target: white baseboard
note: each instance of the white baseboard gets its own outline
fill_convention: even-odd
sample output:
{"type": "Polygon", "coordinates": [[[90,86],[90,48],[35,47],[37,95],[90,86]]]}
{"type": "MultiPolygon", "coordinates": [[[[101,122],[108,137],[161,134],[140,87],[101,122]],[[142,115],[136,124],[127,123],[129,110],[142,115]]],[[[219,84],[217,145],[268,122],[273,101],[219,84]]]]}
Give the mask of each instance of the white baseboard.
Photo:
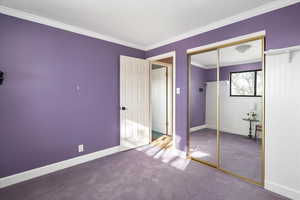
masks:
{"type": "Polygon", "coordinates": [[[110,155],[119,152],[123,150],[120,146],[116,146],[114,147],[113,147],[102,150],[92,153],[80,156],[70,159],[59,162],[45,166],[37,168],[23,172],[9,176],[2,178],[0,178],[0,189],[11,185],[25,181],[41,176],[57,171],[70,167],[87,162],[92,160],[110,155]]]}
{"type": "Polygon", "coordinates": [[[295,200],[300,200],[300,191],[298,191],[294,189],[288,187],[275,183],[266,181],[265,184],[265,189],[269,190],[273,192],[281,195],[292,199],[295,200]]]}
{"type": "Polygon", "coordinates": [[[203,125],[190,128],[190,132],[194,132],[208,127],[207,126],[206,124],[203,125]]]}

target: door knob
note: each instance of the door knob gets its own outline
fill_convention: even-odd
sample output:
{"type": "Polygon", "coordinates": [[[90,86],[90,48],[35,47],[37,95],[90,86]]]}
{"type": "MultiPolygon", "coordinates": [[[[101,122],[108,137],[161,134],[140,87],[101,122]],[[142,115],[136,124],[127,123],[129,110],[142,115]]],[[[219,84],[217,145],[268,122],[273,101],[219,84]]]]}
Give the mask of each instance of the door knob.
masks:
{"type": "Polygon", "coordinates": [[[122,105],[121,110],[127,110],[127,108],[123,106],[122,105]]]}

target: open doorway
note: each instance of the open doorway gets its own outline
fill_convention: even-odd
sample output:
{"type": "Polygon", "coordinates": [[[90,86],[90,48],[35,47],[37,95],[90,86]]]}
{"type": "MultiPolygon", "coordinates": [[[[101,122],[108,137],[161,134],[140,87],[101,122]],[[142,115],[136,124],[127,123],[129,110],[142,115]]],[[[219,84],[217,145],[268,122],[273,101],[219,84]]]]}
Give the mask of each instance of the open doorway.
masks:
{"type": "Polygon", "coordinates": [[[151,139],[153,143],[163,144],[165,146],[172,146],[173,126],[173,66],[173,60],[172,56],[167,58],[160,59],[151,62],[151,116],[152,120],[151,129],[151,139]]]}

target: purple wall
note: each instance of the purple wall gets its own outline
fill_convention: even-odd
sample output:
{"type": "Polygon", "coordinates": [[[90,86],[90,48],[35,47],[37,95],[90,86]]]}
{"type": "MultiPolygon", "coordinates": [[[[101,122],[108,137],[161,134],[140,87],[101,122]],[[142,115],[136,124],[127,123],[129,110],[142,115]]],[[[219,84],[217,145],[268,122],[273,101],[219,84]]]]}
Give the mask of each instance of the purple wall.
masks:
{"type": "Polygon", "coordinates": [[[232,24],[207,32],[157,48],[146,52],[146,57],[154,56],[176,50],[176,87],[181,89],[181,94],[176,96],[176,146],[181,150],[186,151],[188,130],[187,117],[188,113],[187,110],[188,106],[187,97],[188,75],[186,50],[192,48],[220,41],[259,31],[266,30],[266,49],[281,48],[297,45],[300,45],[300,28],[299,24],[300,12],[300,3],[299,3],[283,8],[274,11],[232,24]]]}
{"type": "MultiPolygon", "coordinates": [[[[257,63],[244,64],[232,66],[221,67],[220,70],[220,81],[229,80],[230,72],[237,72],[241,71],[254,70],[261,69],[261,62],[255,62],[257,63]]],[[[217,79],[217,69],[210,69],[206,71],[206,80],[209,82],[218,80],[217,79]]]]}
{"type": "Polygon", "coordinates": [[[205,69],[194,66],[192,66],[191,73],[191,127],[199,126],[205,124],[205,120],[206,100],[206,89],[205,91],[206,82],[207,70],[205,69]],[[203,92],[199,92],[200,87],[204,89],[203,92]]]}
{"type": "Polygon", "coordinates": [[[4,84],[0,86],[0,125],[1,129],[0,150],[0,178],[9,175],[81,155],[77,151],[77,144],[85,144],[85,153],[89,153],[115,146],[119,144],[119,55],[126,55],[134,57],[145,58],[145,52],[100,40],[15,18],[0,14],[0,69],[6,73],[4,84]],[[76,85],[80,85],[80,90],[76,92],[76,85]]]}
{"type": "Polygon", "coordinates": [[[119,54],[137,57],[149,57],[176,50],[176,87],[181,88],[181,94],[176,97],[176,144],[179,149],[186,150],[188,125],[187,120],[187,49],[259,31],[266,30],[266,49],[281,48],[300,44],[300,28],[298,20],[300,16],[300,3],[226,26],[145,52],[138,50],[96,39],[7,16],[0,14],[0,69],[7,73],[4,85],[0,86],[0,121],[1,131],[0,150],[1,164],[0,177],[5,176],[77,156],[77,144],[85,144],[85,154],[117,145],[119,141],[119,54]],[[80,90],[76,92],[76,85],[80,85],[80,90]]]}

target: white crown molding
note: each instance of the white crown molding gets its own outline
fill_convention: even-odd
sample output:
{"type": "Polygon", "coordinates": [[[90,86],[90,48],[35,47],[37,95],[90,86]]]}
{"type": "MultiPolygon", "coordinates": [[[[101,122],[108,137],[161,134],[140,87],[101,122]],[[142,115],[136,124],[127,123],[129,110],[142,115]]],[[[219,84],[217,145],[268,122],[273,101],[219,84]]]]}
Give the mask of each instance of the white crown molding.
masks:
{"type": "MultiPolygon", "coordinates": [[[[261,62],[261,59],[259,58],[257,59],[247,60],[245,61],[233,62],[222,64],[222,66],[220,66],[220,68],[225,67],[239,65],[248,64],[252,63],[261,62]]],[[[207,66],[200,64],[196,62],[192,61],[191,64],[197,67],[205,69],[213,69],[218,67],[210,65],[207,66]]]]}
{"type": "Polygon", "coordinates": [[[222,64],[223,65],[219,67],[225,67],[237,65],[249,64],[254,63],[260,62],[263,60],[260,58],[256,58],[258,59],[254,59],[242,61],[234,62],[226,63],[222,64]]]}
{"type": "Polygon", "coordinates": [[[206,69],[210,69],[210,68],[197,62],[193,61],[191,61],[191,65],[201,68],[206,69]]]}
{"type": "Polygon", "coordinates": [[[94,38],[99,39],[118,44],[142,50],[146,50],[142,46],[128,42],[109,36],[97,33],[86,29],[71,25],[67,24],[54,20],[36,15],[30,13],[15,9],[3,6],[0,5],[0,13],[7,15],[34,22],[41,24],[47,25],[51,27],[53,27],[64,30],[76,33],[94,38]]]}
{"type": "Polygon", "coordinates": [[[179,35],[171,38],[167,40],[150,45],[145,47],[145,50],[149,50],[157,48],[168,44],[182,40],[193,36],[213,30],[218,28],[238,22],[244,20],[263,14],[274,10],[289,6],[296,3],[300,2],[300,0],[276,0],[278,1],[271,2],[259,7],[249,10],[233,16],[220,20],[199,28],[179,35]]]}
{"type": "MultiPolygon", "coordinates": [[[[227,63],[223,63],[221,67],[220,65],[220,68],[225,67],[238,65],[249,64],[253,63],[262,62],[262,59],[260,58],[255,59],[247,60],[243,61],[233,62],[227,63]]],[[[216,68],[216,66],[207,66],[209,69],[216,68]]]]}
{"type": "Polygon", "coordinates": [[[60,29],[84,35],[94,38],[103,40],[130,47],[146,51],[169,44],[178,41],[209,31],[243,20],[272,11],[281,8],[300,2],[300,0],[278,0],[256,8],[241,13],[207,25],[199,28],[179,35],[171,38],[167,40],[155,43],[147,46],[143,46],[122,40],[106,35],[75,26],[63,23],[58,21],[43,17],[19,10],[3,6],[0,5],[0,13],[38,23],[46,25],[60,29]]]}
{"type": "Polygon", "coordinates": [[[74,166],[80,164],[93,160],[113,154],[119,152],[123,151],[128,150],[127,148],[123,148],[120,146],[116,146],[114,147],[113,147],[102,150],[92,153],[80,156],[70,159],[59,162],[45,166],[33,169],[6,177],[0,178],[0,189],[5,187],[25,181],[57,171],[74,166]]]}

